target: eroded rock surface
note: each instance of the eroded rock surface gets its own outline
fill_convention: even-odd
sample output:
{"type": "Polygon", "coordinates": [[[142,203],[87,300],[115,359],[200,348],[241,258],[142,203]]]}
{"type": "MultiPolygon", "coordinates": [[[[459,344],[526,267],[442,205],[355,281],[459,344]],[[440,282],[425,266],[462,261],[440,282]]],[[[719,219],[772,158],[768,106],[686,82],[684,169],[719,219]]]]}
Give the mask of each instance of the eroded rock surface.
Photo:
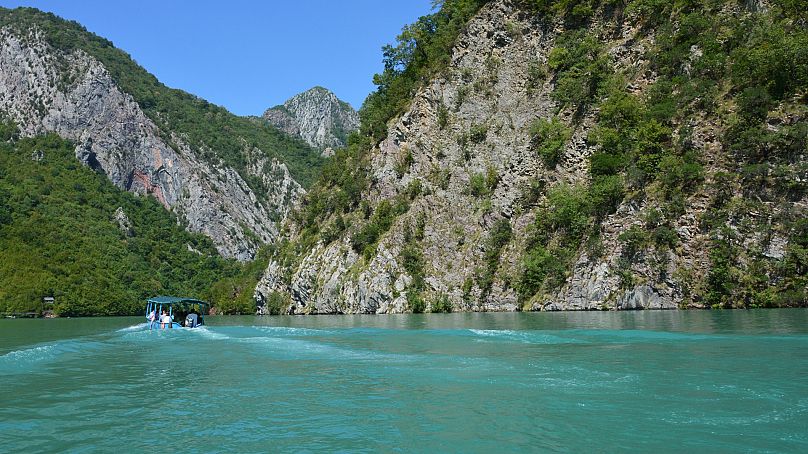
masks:
{"type": "MultiPolygon", "coordinates": [[[[704,282],[710,267],[710,236],[700,223],[711,202],[715,175],[731,171],[732,162],[720,142],[721,125],[696,115],[688,124],[690,148],[702,156],[706,179],[702,188],[687,194],[681,214],[670,222],[677,247],[668,249],[647,248],[625,260],[629,250],[619,236],[633,228],[642,228],[659,204],[652,200],[628,197],[602,221],[594,254],[581,247],[561,286],[523,302],[516,293],[515,284],[523,270],[526,243],[549,189],[561,185],[589,184],[589,158],[598,148],[588,137],[597,119],[597,109],[572,110],[559,104],[551,95],[556,85],[552,76],[536,78],[536,68],[544,67],[559,35],[566,30],[562,21],[548,25],[508,0],[496,0],[483,7],[456,41],[448,70],[419,89],[407,111],[389,125],[387,138],[371,151],[369,172],[372,183],[362,198],[371,208],[419,187],[406,212],[397,217],[368,259],[352,250],[350,236],[369,221],[359,212],[344,217],[349,233],[328,244],[320,242],[289,270],[273,261],[256,290],[258,300],[275,291],[290,296],[289,313],[393,313],[412,310],[405,296],[413,283],[401,256],[416,227],[423,231],[416,244],[423,257],[423,295],[427,310],[444,299],[457,311],[674,309],[684,304],[701,307],[687,297],[704,282]],[[555,116],[572,131],[557,167],[545,166],[531,143],[531,123],[555,116]],[[497,269],[489,288],[479,288],[481,271],[486,268],[485,255],[494,226],[506,219],[513,233],[501,253],[497,269]],[[472,181],[490,175],[496,178],[492,192],[482,197],[471,192],[472,181]]],[[[646,56],[654,45],[655,35],[629,22],[592,24],[616,72],[626,75],[628,92],[641,96],[658,78],[646,56]]],[[[785,236],[730,220],[729,228],[744,248],[763,250],[766,257],[783,258],[788,246],[785,236]]],[[[767,214],[751,214],[770,224],[785,209],[805,209],[805,199],[789,205],[766,204],[767,214]]],[[[703,55],[700,49],[693,48],[685,69],[703,55]]],[[[292,242],[300,230],[292,224],[290,229],[292,242]]]]}
{"type": "Polygon", "coordinates": [[[301,186],[292,178],[284,164],[274,160],[268,163],[262,153],[251,153],[250,172],[263,179],[270,192],[258,197],[234,168],[204,160],[178,135],[171,131],[161,131],[129,94],[122,92],[103,65],[81,50],[65,53],[48,45],[35,28],[22,35],[8,27],[0,30],[0,110],[12,118],[25,136],[54,132],[76,143],[76,156],[87,165],[104,174],[119,188],[141,194],[152,194],[168,209],[174,211],[190,231],[203,233],[211,238],[222,255],[243,260],[251,259],[260,244],[273,241],[278,234],[276,221],[281,220],[303,193],[301,186]],[[267,175],[265,168],[273,169],[267,175]]]}
{"type": "Polygon", "coordinates": [[[334,93],[322,87],[314,87],[289,99],[282,105],[267,109],[262,116],[269,122],[288,134],[300,137],[313,147],[322,151],[324,156],[332,155],[334,149],[342,147],[346,144],[347,135],[359,128],[359,117],[356,111],[348,104],[338,99],[334,93]]]}

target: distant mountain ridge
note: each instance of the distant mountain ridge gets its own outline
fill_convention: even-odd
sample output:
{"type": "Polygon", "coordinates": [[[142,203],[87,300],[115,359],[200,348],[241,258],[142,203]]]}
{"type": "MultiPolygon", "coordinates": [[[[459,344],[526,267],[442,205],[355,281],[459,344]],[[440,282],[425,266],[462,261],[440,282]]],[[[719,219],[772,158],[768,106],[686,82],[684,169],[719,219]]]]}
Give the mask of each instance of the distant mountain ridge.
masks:
{"type": "Polygon", "coordinates": [[[324,156],[333,155],[333,149],[345,146],[348,134],[358,129],[359,125],[359,115],[349,104],[341,100],[332,92],[322,87],[317,86],[292,97],[283,104],[266,110],[262,117],[276,127],[288,134],[299,137],[306,141],[309,145],[322,151],[324,156]]]}

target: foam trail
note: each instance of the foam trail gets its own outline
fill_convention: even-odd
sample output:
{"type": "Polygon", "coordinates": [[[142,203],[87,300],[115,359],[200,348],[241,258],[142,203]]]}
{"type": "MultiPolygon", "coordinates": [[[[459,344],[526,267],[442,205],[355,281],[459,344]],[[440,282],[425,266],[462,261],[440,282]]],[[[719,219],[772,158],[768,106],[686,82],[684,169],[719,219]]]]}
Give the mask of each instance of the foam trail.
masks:
{"type": "Polygon", "coordinates": [[[122,332],[139,331],[144,329],[148,329],[148,323],[144,322],[145,323],[141,323],[133,325],[123,328],[117,330],[116,332],[122,332]]]}
{"type": "Polygon", "coordinates": [[[489,330],[471,329],[469,331],[480,337],[498,340],[534,344],[559,344],[580,343],[584,341],[576,338],[555,335],[540,331],[525,331],[503,330],[489,330]]]}
{"type": "Polygon", "coordinates": [[[0,357],[0,361],[4,362],[8,361],[9,362],[17,361],[24,362],[34,362],[52,356],[55,349],[55,344],[47,344],[45,345],[41,345],[24,349],[11,351],[1,356],[0,357]]]}
{"type": "Polygon", "coordinates": [[[205,338],[210,339],[219,340],[230,339],[230,336],[223,334],[218,332],[212,331],[205,326],[199,326],[195,328],[189,330],[200,335],[205,338]]]}
{"type": "Polygon", "coordinates": [[[333,360],[376,361],[384,361],[388,363],[410,362],[417,359],[420,355],[410,354],[384,353],[376,351],[341,347],[337,345],[285,337],[250,337],[239,339],[238,342],[264,347],[275,353],[292,356],[298,358],[305,356],[309,358],[317,358],[333,360]]]}
{"type": "Polygon", "coordinates": [[[301,336],[324,335],[333,333],[329,330],[324,330],[307,328],[276,326],[271,327],[264,326],[255,328],[259,331],[270,335],[287,336],[301,336]]]}
{"type": "Polygon", "coordinates": [[[27,367],[42,363],[64,358],[67,356],[83,354],[89,352],[95,351],[103,347],[102,343],[98,342],[83,340],[72,339],[63,341],[35,345],[9,352],[0,356],[0,374],[9,373],[25,372],[27,367]]]}

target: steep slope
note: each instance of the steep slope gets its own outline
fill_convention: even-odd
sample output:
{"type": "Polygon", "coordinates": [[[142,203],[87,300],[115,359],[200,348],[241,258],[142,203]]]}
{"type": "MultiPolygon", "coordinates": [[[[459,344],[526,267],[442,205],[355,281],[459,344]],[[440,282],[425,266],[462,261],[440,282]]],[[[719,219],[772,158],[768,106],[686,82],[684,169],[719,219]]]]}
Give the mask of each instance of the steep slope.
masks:
{"type": "Polygon", "coordinates": [[[805,305],[808,264],[808,168],[806,164],[808,47],[804,10],[790,1],[741,5],[731,1],[651,2],[647,0],[528,2],[489,1],[454,35],[442,31],[456,26],[466,2],[445,2],[441,11],[405,29],[398,46],[385,49],[387,72],[375,77],[381,86],[362,107],[362,133],[325,171],[288,227],[289,239],[280,245],[255,293],[261,311],[300,313],[386,313],[403,311],[613,309],[805,305]],[[449,38],[452,44],[444,54],[438,51],[449,38]]]}
{"type": "Polygon", "coordinates": [[[25,137],[53,131],[76,143],[76,156],[89,166],[106,175],[117,187],[142,194],[152,194],[167,208],[173,211],[190,231],[203,233],[212,239],[221,254],[243,260],[252,258],[260,245],[273,241],[277,234],[276,222],[282,220],[304,192],[299,182],[310,182],[322,162],[316,151],[268,126],[257,125],[248,119],[234,116],[225,110],[181,91],[168,89],[109,42],[89,33],[79,25],[33,9],[22,8],[14,10],[0,9],[0,111],[15,121],[25,137]]]}
{"type": "Polygon", "coordinates": [[[51,310],[62,316],[99,315],[133,315],[141,312],[143,298],[159,294],[184,294],[209,298],[211,284],[223,278],[231,278],[240,274],[242,268],[235,261],[221,259],[209,239],[199,234],[190,234],[177,225],[177,220],[152,197],[139,197],[119,190],[103,176],[80,164],[75,158],[73,145],[53,134],[9,143],[10,134],[7,122],[0,129],[0,313],[51,310]],[[42,296],[56,296],[55,307],[42,308],[42,296]]]}
{"type": "Polygon", "coordinates": [[[338,99],[334,93],[322,87],[314,87],[289,99],[282,105],[268,109],[263,113],[263,118],[281,130],[291,135],[300,137],[313,147],[321,150],[324,156],[331,156],[334,149],[346,146],[347,135],[359,128],[359,117],[356,111],[347,103],[338,99]]]}

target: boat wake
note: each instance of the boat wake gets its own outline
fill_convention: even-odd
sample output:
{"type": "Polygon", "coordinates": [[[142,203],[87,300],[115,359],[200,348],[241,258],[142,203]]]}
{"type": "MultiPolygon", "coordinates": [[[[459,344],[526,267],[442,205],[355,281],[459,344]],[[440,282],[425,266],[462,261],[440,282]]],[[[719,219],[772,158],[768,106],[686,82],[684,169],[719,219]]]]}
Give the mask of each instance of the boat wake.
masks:
{"type": "Polygon", "coordinates": [[[218,340],[223,340],[230,339],[230,336],[211,330],[205,326],[201,326],[188,330],[192,333],[200,336],[207,339],[218,340]]]}
{"type": "Polygon", "coordinates": [[[116,332],[123,332],[140,331],[144,329],[148,329],[148,323],[144,322],[145,323],[141,323],[133,325],[123,328],[117,330],[116,332]]]}
{"type": "Polygon", "coordinates": [[[62,341],[35,345],[12,351],[0,356],[0,375],[7,374],[26,373],[31,369],[43,363],[70,358],[80,355],[91,354],[103,347],[102,343],[96,341],[81,339],[73,339],[62,341]]]}
{"type": "Polygon", "coordinates": [[[526,331],[504,330],[487,330],[471,329],[469,331],[479,337],[483,341],[497,341],[514,342],[532,344],[544,344],[548,345],[561,344],[586,343],[585,341],[574,337],[561,336],[540,331],[526,331]]]}
{"type": "Polygon", "coordinates": [[[274,326],[263,326],[259,327],[256,327],[256,330],[274,336],[312,336],[333,334],[333,331],[327,330],[294,327],[274,326]]]}

